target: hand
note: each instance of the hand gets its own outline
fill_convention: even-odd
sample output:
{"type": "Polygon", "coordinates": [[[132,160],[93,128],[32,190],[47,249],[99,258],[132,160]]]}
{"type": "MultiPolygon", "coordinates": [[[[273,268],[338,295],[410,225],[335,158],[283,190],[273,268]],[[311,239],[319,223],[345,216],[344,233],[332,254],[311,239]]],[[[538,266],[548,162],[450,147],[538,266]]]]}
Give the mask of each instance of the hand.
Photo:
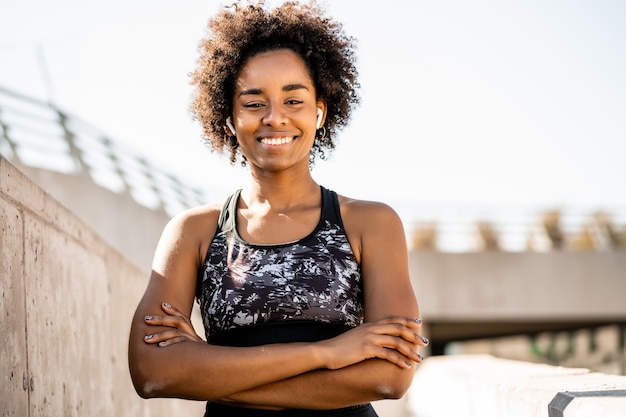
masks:
{"type": "Polygon", "coordinates": [[[144,341],[149,344],[158,344],[158,346],[163,347],[182,342],[188,341],[206,343],[196,333],[190,319],[168,303],[164,302],[160,306],[166,314],[162,316],[145,316],[145,323],[152,326],[162,326],[172,328],[172,330],[167,330],[152,334],[149,334],[144,337],[144,341]]]}
{"type": "Polygon", "coordinates": [[[414,362],[422,362],[424,358],[417,351],[419,346],[428,346],[429,340],[419,335],[420,319],[413,319],[401,317],[391,317],[363,324],[334,338],[318,342],[327,357],[326,364],[327,369],[339,369],[372,358],[384,359],[404,369],[410,368],[414,362]]]}

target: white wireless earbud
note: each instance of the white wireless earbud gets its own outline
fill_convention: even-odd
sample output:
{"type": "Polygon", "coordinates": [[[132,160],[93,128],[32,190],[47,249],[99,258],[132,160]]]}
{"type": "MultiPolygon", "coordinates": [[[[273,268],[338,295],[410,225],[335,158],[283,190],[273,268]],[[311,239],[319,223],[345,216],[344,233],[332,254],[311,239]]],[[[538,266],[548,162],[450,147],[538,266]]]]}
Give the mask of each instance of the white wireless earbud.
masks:
{"type": "Polygon", "coordinates": [[[230,129],[232,134],[234,135],[236,132],[234,125],[233,126],[232,122],[230,115],[226,120],[226,124],[229,129],[230,129]]]}
{"type": "Polygon", "coordinates": [[[321,127],[322,123],[323,113],[322,109],[318,107],[317,110],[316,129],[318,129],[321,127]]]}

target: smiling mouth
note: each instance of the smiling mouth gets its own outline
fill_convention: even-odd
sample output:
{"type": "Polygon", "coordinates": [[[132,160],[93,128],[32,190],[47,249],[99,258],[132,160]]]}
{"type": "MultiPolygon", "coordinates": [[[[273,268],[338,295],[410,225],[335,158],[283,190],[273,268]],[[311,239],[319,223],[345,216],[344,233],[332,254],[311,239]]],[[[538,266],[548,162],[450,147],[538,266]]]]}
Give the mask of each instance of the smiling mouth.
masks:
{"type": "Polygon", "coordinates": [[[288,144],[296,138],[292,136],[289,137],[271,138],[263,138],[259,139],[260,142],[266,145],[275,146],[288,144]]]}

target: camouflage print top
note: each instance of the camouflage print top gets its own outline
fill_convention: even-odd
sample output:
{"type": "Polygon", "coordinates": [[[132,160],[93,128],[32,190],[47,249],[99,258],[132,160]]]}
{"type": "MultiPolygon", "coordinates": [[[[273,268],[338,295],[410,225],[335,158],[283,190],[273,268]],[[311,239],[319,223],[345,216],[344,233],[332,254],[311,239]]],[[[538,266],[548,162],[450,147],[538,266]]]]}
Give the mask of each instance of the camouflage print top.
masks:
{"type": "Polygon", "coordinates": [[[203,321],[208,341],[217,332],[258,324],[287,321],[294,324],[298,321],[338,324],[349,327],[355,327],[363,322],[363,295],[360,269],[345,233],[341,219],[337,194],[320,186],[322,194],[322,211],[320,221],[311,234],[296,242],[277,245],[256,245],[245,242],[237,232],[235,221],[236,207],[241,189],[229,197],[221,213],[217,231],[209,248],[204,265],[200,268],[198,278],[198,297],[203,321]]]}

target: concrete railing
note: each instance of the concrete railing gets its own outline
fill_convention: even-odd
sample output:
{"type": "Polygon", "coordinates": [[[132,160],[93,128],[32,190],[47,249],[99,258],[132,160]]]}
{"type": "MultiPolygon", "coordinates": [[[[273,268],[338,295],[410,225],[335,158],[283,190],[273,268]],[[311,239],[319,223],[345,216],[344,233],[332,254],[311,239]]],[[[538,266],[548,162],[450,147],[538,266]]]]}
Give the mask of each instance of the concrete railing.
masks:
{"type": "Polygon", "coordinates": [[[486,355],[454,355],[428,358],[417,371],[408,400],[409,415],[420,417],[581,417],[621,417],[626,416],[626,376],[609,375],[591,372],[586,369],[575,369],[501,359],[486,355]]]}
{"type": "Polygon", "coordinates": [[[146,271],[141,271],[108,245],[88,227],[29,180],[0,156],[0,225],[2,232],[0,248],[0,381],[0,416],[153,416],[202,415],[203,403],[178,400],[141,400],[134,391],[129,375],[127,361],[127,341],[131,317],[147,283],[146,271]]]}
{"type": "Polygon", "coordinates": [[[86,174],[64,174],[53,171],[22,165],[18,162],[10,161],[12,165],[45,191],[48,195],[60,203],[86,224],[108,244],[124,254],[125,259],[141,269],[145,275],[149,274],[153,255],[162,230],[171,217],[162,210],[152,210],[138,203],[126,193],[117,193],[101,187],[96,184],[86,174]]]}
{"type": "Polygon", "coordinates": [[[608,325],[626,326],[626,250],[599,252],[503,253],[499,252],[459,253],[412,252],[410,256],[410,271],[420,304],[420,311],[427,325],[434,353],[442,353],[446,342],[517,335],[531,335],[546,331],[559,331],[595,328],[608,325]]]}

